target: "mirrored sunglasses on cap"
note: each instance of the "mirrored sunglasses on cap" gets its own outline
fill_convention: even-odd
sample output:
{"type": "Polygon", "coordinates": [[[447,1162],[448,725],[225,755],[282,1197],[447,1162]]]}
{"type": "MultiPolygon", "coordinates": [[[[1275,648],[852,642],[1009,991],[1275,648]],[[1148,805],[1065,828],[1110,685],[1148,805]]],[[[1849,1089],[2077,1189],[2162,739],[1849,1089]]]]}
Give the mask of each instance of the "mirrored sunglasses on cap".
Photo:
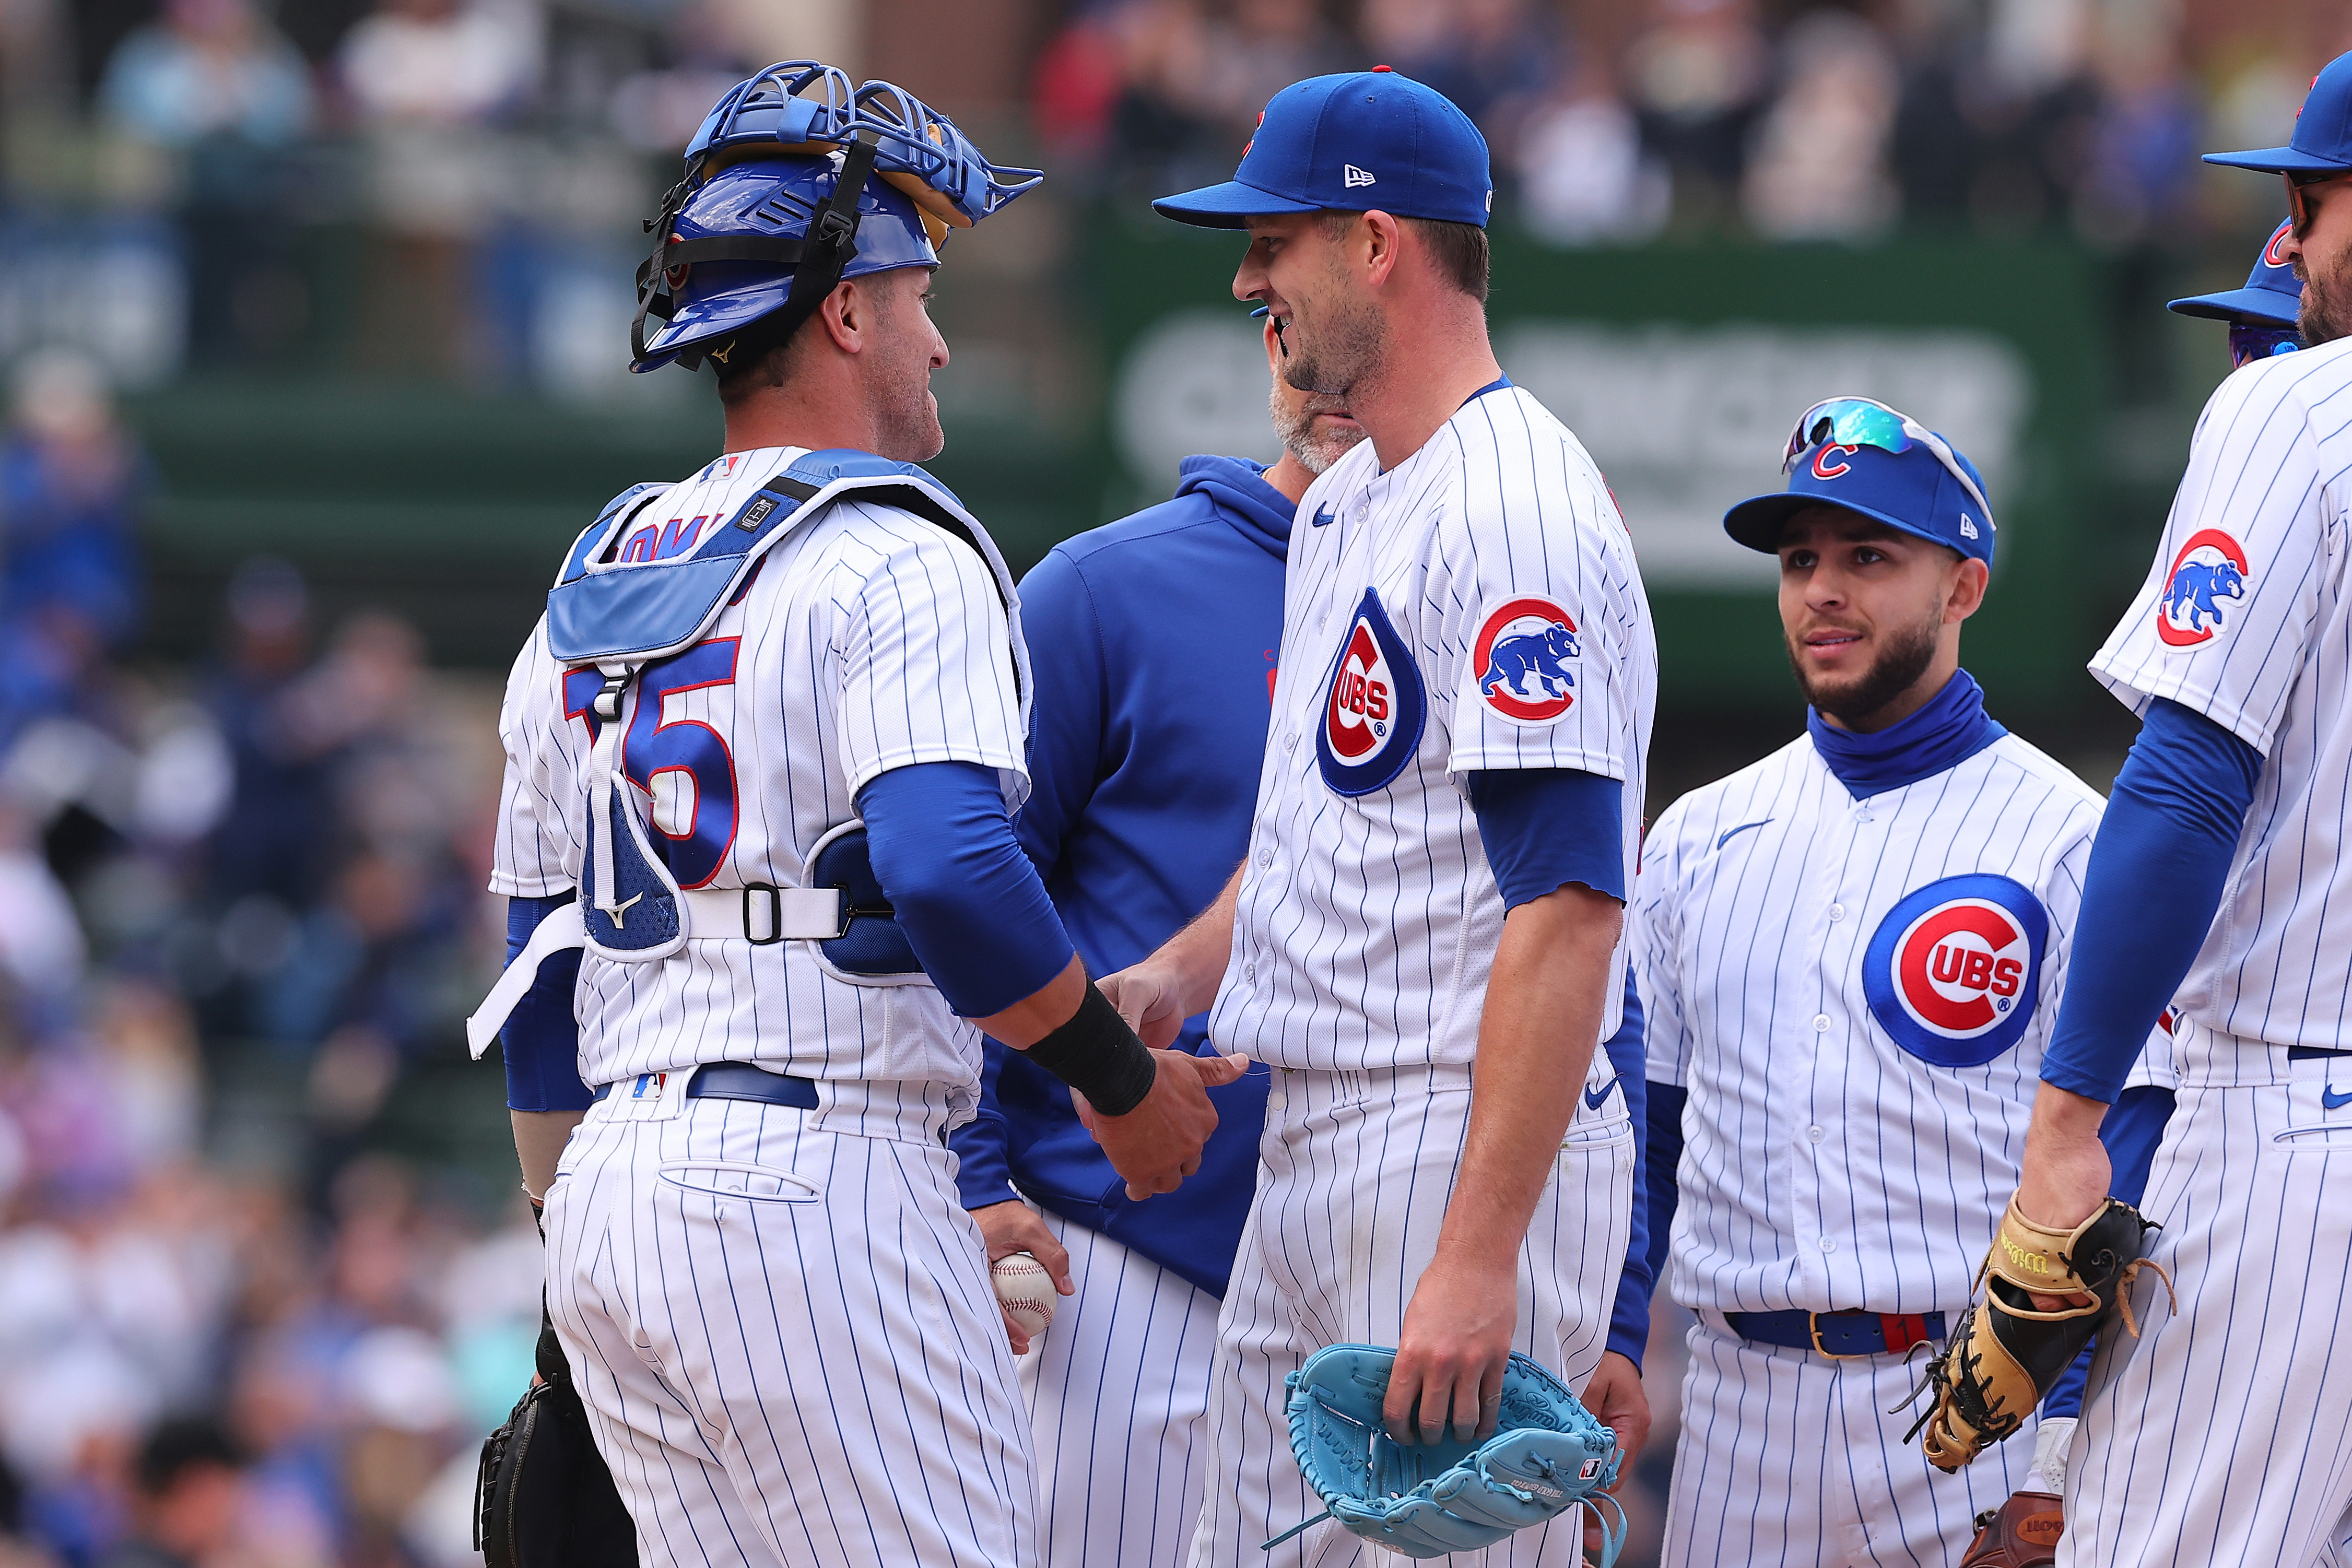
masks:
{"type": "Polygon", "coordinates": [[[1993,513],[1980,488],[1961,465],[1952,449],[1945,441],[1908,416],[1883,403],[1863,397],[1838,397],[1816,403],[1800,417],[1792,430],[1784,455],[1782,473],[1790,473],[1806,453],[1825,443],[1852,447],[1868,446],[1895,455],[1907,451],[1915,442],[1929,450],[1961,486],[1990,521],[1993,513]]]}
{"type": "Polygon", "coordinates": [[[2232,322],[2229,328],[2228,343],[2233,369],[2242,368],[2254,361],[2297,350],[2305,347],[2296,329],[2246,322],[2232,322]]]}

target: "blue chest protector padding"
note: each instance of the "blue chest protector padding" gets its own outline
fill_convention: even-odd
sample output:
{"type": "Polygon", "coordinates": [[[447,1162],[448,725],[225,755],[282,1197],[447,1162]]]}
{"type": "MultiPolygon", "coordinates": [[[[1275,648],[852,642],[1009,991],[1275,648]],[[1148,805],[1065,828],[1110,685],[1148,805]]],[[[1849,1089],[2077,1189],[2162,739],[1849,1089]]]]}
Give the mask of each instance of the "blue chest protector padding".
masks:
{"type": "MultiPolygon", "coordinates": [[[[611,559],[638,512],[670,486],[643,483],[615,497],[574,541],[548,599],[547,632],[550,653],[568,666],[596,664],[607,679],[593,706],[600,731],[616,745],[623,695],[639,667],[699,643],[767,551],[834,497],[850,493],[916,514],[963,541],[996,568],[950,491],[919,467],[852,449],[807,452],[785,465],[691,553],[662,561],[618,562],[611,559]]],[[[592,778],[592,818],[601,816],[582,877],[581,915],[590,949],[622,961],[655,959],[675,951],[684,937],[675,878],[646,834],[625,789],[605,788],[592,778]],[[608,849],[612,893],[606,896],[597,873],[608,849]]],[[[805,885],[845,887],[853,916],[845,936],[819,944],[827,961],[845,973],[885,977],[919,973],[920,968],[870,868],[862,830],[830,839],[810,866],[805,885]]],[[[611,767],[610,746],[599,745],[592,768],[611,767]]]]}
{"type": "Polygon", "coordinates": [[[844,936],[818,944],[826,961],[846,973],[874,976],[903,975],[919,972],[921,967],[871,867],[866,833],[862,827],[829,839],[812,858],[805,881],[811,886],[838,886],[845,889],[849,917],[844,936]]]}

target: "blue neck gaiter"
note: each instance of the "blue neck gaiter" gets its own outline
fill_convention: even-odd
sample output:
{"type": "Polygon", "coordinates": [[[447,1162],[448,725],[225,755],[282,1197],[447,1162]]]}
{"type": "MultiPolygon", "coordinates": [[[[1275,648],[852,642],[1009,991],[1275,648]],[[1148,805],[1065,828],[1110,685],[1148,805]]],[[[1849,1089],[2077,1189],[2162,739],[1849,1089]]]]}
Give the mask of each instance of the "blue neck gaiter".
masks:
{"type": "Polygon", "coordinates": [[[1863,735],[1830,726],[1816,710],[1809,709],[1808,728],[1818,755],[1857,800],[1903,787],[1949,769],[2007,735],[2006,728],[1985,715],[1982,689],[1964,669],[1957,672],[1939,692],[1917,711],[1883,731],[1863,735]]]}

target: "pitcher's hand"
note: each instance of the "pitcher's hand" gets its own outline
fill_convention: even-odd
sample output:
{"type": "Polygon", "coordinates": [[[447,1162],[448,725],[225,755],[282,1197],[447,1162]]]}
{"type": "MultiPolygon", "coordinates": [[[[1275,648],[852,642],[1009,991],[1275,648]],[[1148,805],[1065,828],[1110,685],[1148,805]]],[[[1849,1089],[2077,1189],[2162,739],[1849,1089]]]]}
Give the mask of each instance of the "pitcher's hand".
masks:
{"type": "Polygon", "coordinates": [[[1423,1273],[1409,1301],[1382,1413],[1391,1437],[1400,1443],[1437,1444],[1450,1433],[1456,1441],[1482,1440],[1496,1428],[1500,1391],[1516,1327],[1516,1258],[1491,1268],[1450,1262],[1441,1254],[1423,1273]]]}

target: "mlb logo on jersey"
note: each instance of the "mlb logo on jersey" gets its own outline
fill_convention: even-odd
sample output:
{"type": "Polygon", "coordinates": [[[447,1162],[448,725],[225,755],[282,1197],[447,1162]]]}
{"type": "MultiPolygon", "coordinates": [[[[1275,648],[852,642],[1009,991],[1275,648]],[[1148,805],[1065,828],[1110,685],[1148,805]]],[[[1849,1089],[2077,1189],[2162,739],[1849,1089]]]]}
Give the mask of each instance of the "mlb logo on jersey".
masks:
{"type": "Polygon", "coordinates": [[[1349,624],[1324,695],[1318,737],[1318,763],[1326,782],[1336,793],[1351,797],[1370,793],[1391,783],[1418,747],[1426,716],[1425,694],[1418,670],[1375,591],[1368,588],[1349,624]]]}
{"type": "Polygon", "coordinates": [[[2175,558],[2156,610],[2158,634],[2168,646],[2183,649],[2203,645],[2229,627],[2229,612],[2247,601],[2251,571],[2243,548],[2231,536],[2216,529],[2201,529],[2191,537],[2175,558]]]}
{"type": "Polygon", "coordinates": [[[2005,876],[1972,873],[1942,879],[1906,895],[1880,921],[1864,956],[1864,992],[1872,1016],[1902,1050],[1937,1066],[1983,1066],[2011,1048],[2023,1034],[2033,1014],[2048,926],[2047,912],[2031,891],[2005,876]]]}
{"type": "Polygon", "coordinates": [[[1472,653],[1481,699],[1491,711],[1516,724],[1540,725],[1556,721],[1573,706],[1575,681],[1568,664],[1581,654],[1576,624],[1563,609],[1546,598],[1528,597],[1511,600],[1492,612],[1483,623],[1472,653]]]}

